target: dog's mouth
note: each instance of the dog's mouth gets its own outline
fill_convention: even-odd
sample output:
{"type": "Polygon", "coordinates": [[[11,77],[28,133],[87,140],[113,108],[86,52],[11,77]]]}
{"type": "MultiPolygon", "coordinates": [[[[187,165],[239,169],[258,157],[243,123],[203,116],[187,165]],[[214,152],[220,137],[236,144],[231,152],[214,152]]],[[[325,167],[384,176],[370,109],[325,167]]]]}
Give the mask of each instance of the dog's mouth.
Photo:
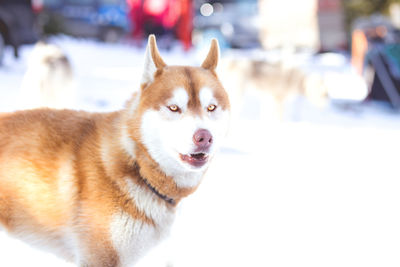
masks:
{"type": "Polygon", "coordinates": [[[208,154],[204,153],[192,153],[194,154],[190,154],[184,155],[180,154],[181,160],[195,167],[201,167],[205,165],[207,163],[208,159],[208,154]]]}

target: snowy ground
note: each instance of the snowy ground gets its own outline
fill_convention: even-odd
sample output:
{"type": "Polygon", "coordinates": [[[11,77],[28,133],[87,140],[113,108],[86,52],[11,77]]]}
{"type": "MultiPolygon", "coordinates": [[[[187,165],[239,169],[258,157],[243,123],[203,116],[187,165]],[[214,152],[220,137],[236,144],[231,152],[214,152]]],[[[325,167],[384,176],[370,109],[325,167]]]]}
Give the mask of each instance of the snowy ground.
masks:
{"type": "MultiPolygon", "coordinates": [[[[231,132],[221,152],[212,165],[203,183],[197,192],[182,203],[170,238],[150,253],[138,266],[210,267],[229,266],[275,267],[282,266],[400,266],[400,175],[398,170],[400,145],[400,114],[374,103],[343,109],[331,105],[322,110],[314,108],[303,101],[297,110],[296,119],[280,123],[265,121],[259,118],[256,111],[264,102],[259,97],[249,94],[245,96],[244,105],[253,107],[251,117],[248,110],[233,120],[231,132]]],[[[72,61],[78,89],[77,108],[100,111],[119,109],[132,92],[138,88],[144,50],[125,45],[106,45],[88,41],[60,38],[55,40],[67,53],[72,61]]],[[[33,249],[0,233],[1,266],[11,267],[22,266],[71,266],[48,254],[33,249]]],[[[18,108],[18,88],[26,68],[26,62],[32,47],[23,47],[21,60],[16,61],[11,58],[11,49],[6,55],[4,67],[0,68],[0,111],[9,111],[18,108]]],[[[178,51],[164,52],[166,62],[176,64],[197,64],[197,53],[183,54],[178,51]]]]}

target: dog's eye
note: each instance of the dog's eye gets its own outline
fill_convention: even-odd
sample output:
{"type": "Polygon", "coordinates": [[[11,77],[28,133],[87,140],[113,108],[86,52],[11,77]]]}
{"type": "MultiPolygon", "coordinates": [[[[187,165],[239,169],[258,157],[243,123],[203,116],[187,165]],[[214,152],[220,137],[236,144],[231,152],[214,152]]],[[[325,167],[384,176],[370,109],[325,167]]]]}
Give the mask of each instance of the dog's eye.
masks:
{"type": "Polygon", "coordinates": [[[215,111],[214,110],[218,107],[216,105],[212,104],[208,106],[207,109],[209,112],[215,111]]]}
{"type": "Polygon", "coordinates": [[[180,110],[180,108],[176,105],[172,105],[168,106],[169,110],[173,112],[179,112],[180,110]]]}

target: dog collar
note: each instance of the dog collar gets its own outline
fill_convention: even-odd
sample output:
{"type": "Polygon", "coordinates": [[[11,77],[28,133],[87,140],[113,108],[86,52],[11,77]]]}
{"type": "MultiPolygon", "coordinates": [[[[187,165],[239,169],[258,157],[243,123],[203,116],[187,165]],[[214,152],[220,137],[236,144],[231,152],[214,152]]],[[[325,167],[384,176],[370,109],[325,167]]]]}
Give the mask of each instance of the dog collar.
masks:
{"type": "Polygon", "coordinates": [[[143,178],[143,180],[150,190],[154,193],[159,197],[168,203],[172,205],[175,205],[176,203],[174,199],[169,197],[165,195],[160,193],[157,189],[150,184],[147,179],[143,178]]]}

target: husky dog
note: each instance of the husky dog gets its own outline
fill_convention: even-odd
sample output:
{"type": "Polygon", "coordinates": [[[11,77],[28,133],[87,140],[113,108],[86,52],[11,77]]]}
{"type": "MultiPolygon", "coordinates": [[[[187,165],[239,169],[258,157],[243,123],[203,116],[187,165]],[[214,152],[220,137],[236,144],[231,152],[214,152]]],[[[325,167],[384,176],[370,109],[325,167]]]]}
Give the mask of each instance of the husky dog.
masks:
{"type": "Polygon", "coordinates": [[[228,97],[215,72],[218,60],[219,50],[217,40],[212,40],[210,51],[200,67],[168,66],[161,57],[157,49],[155,37],[151,35],[147,46],[144,70],[140,91],[132,96],[123,110],[110,113],[88,113],[80,111],[41,109],[22,111],[0,115],[0,226],[14,236],[32,244],[49,249],[58,255],[81,266],[97,267],[106,266],[130,266],[167,234],[172,223],[177,205],[184,198],[196,190],[216,151],[227,131],[230,106],[228,97]]]}

